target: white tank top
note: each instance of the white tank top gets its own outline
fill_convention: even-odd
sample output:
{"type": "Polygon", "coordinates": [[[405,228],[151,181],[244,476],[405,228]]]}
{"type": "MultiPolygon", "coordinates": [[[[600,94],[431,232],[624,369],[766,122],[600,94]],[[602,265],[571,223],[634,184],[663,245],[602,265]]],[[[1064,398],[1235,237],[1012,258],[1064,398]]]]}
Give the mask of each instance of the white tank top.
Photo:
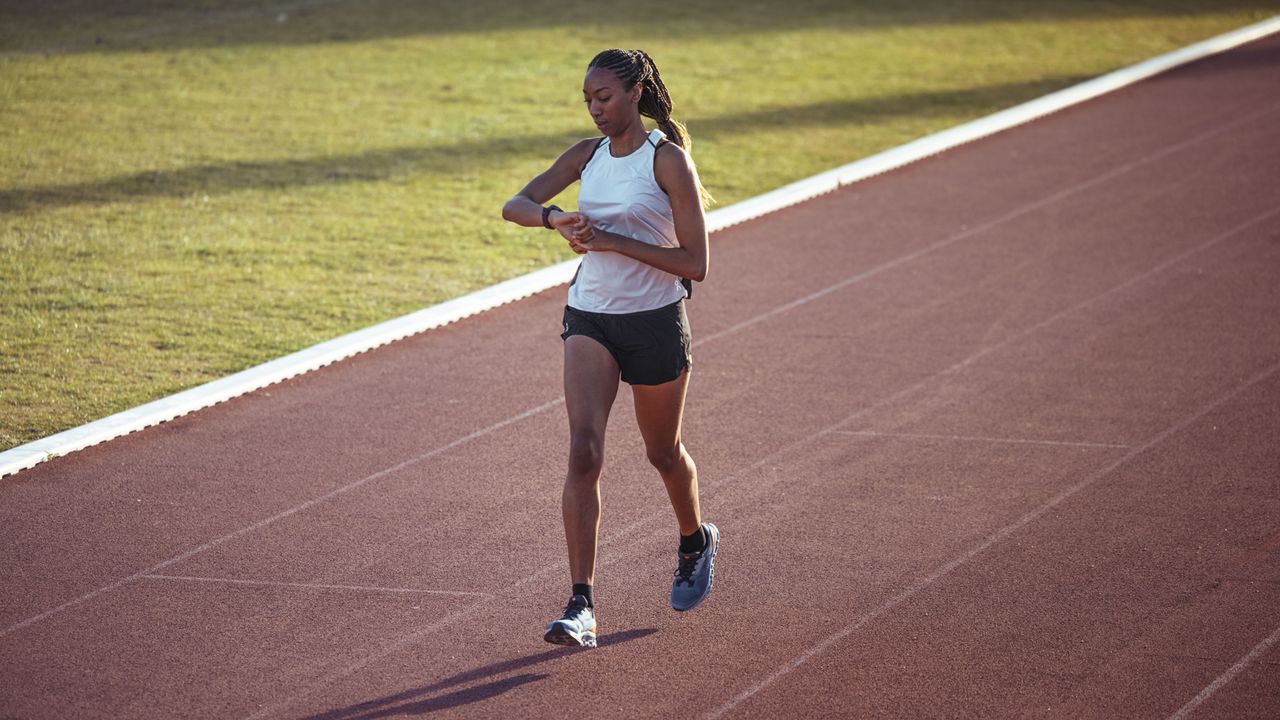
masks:
{"type": "MultiPolygon", "coordinates": [[[[612,157],[609,138],[602,141],[582,172],[578,206],[595,227],[653,245],[678,247],[669,198],[657,183],[654,174],[654,159],[658,143],[666,136],[656,128],[638,149],[624,157],[612,157]]],[[[584,311],[617,314],[657,309],[685,298],[686,294],[679,277],[615,252],[589,252],[583,256],[576,276],[568,291],[568,306],[584,311]]]]}

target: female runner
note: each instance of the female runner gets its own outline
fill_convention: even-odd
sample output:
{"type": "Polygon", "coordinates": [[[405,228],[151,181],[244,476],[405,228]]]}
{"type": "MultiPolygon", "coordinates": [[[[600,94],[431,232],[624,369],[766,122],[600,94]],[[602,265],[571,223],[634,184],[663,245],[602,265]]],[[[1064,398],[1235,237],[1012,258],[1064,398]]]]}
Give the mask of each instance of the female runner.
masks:
{"type": "Polygon", "coordinates": [[[703,209],[708,198],[699,181],[683,126],[671,117],[672,101],[652,59],[644,51],[611,49],[600,53],[589,63],[582,92],[590,114],[602,136],[577,142],[505,204],[503,218],[519,225],[557,230],[583,258],[569,290],[563,321],[565,398],[570,428],[569,463],[561,501],[572,587],[563,616],[549,624],[543,639],[556,644],[595,647],[597,630],[593,592],[600,513],[599,481],[603,465],[605,429],[620,380],[631,384],[637,421],[649,459],[662,478],[679,526],[680,540],[670,598],[674,610],[694,609],[710,592],[720,531],[701,517],[695,465],[681,442],[682,417],[691,364],[690,333],[684,302],[693,281],[703,281],[708,269],[708,245],[703,209]],[[544,204],[580,179],[579,211],[569,212],[544,204]],[[655,120],[659,130],[647,131],[640,116],[655,120]]]}

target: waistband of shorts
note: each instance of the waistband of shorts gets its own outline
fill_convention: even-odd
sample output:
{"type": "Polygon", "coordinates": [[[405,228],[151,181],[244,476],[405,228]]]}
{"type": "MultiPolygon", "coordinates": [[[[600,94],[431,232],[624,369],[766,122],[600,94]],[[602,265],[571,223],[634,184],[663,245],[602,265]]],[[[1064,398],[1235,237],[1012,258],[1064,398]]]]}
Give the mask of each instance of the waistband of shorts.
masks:
{"type": "Polygon", "coordinates": [[[623,313],[607,313],[583,310],[569,305],[565,305],[565,309],[585,316],[592,317],[625,318],[641,317],[668,312],[684,303],[686,299],[681,299],[655,309],[623,313]]]}

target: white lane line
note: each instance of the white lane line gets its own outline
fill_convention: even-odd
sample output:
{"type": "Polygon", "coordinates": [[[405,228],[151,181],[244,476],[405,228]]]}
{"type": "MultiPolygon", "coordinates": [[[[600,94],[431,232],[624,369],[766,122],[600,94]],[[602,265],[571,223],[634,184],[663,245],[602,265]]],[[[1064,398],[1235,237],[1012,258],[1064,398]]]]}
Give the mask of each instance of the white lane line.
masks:
{"type": "MultiPolygon", "coordinates": [[[[805,447],[879,408],[889,405],[1003,347],[1028,336],[1069,315],[1086,308],[1270,218],[1280,215],[1280,209],[1275,209],[1239,225],[1201,244],[1164,261],[1112,288],[1064,310],[1037,324],[994,345],[988,347],[904,389],[856,411],[827,427],[802,437],[754,462],[718,483],[715,488],[729,487],[742,477],[781,457],[805,447]]],[[[377,650],[329,674],[289,696],[284,697],[248,716],[242,720],[258,720],[269,716],[308,696],[318,688],[330,686],[378,659],[431,635],[455,621],[479,611],[495,600],[502,599],[520,588],[566,567],[566,562],[560,561],[546,566],[494,594],[490,599],[479,601],[445,616],[430,626],[389,641],[377,650]]],[[[640,532],[649,522],[669,516],[669,510],[656,510],[636,520],[626,527],[605,537],[600,544],[601,551],[630,536],[637,535],[642,539],[655,537],[658,531],[640,532]]],[[[753,489],[757,491],[782,481],[777,478],[771,482],[756,485],[753,489]]],[[[742,499],[743,492],[735,492],[735,499],[742,499]]]]}
{"type": "MultiPolygon", "coordinates": [[[[1102,300],[1127,289],[1183,261],[1241,233],[1280,215],[1280,207],[1262,213],[1229,229],[1198,245],[1188,249],[1101,293],[1059,312],[1000,342],[982,349],[939,372],[892,396],[895,400],[923,387],[938,378],[954,374],[995,351],[1051,325],[1068,316],[1093,305],[1102,300]]],[[[881,402],[848,416],[845,420],[819,433],[826,434],[835,432],[872,409],[879,407],[881,402]]]]}
{"type": "Polygon", "coordinates": [[[779,306],[703,338],[703,343],[732,334],[813,301],[848,286],[875,276],[928,254],[1026,215],[1127,173],[1273,113],[1280,109],[1280,103],[1274,103],[1266,107],[1154,152],[1033,202],[1025,204],[1003,215],[945,238],[922,248],[818,290],[810,294],[779,306]]]}
{"type": "Polygon", "coordinates": [[[837,434],[872,437],[929,439],[951,441],[978,442],[1000,444],[1019,444],[1057,446],[1099,448],[1130,448],[1130,445],[1124,444],[1047,440],[950,435],[910,433],[865,431],[839,430],[837,434]]]}
{"type": "Polygon", "coordinates": [[[1168,428],[1112,463],[1059,493],[1042,505],[989,536],[966,552],[946,563],[820,642],[813,645],[766,677],[746,689],[703,717],[708,718],[721,717],[819,654],[837,644],[854,632],[887,613],[994,545],[1042,516],[1069,498],[1094,484],[1125,464],[1164,442],[1255,385],[1269,378],[1280,370],[1280,363],[1276,363],[1211,402],[1188,417],[1168,428]]]}
{"type": "Polygon", "coordinates": [[[490,597],[468,604],[440,618],[435,622],[410,633],[389,640],[376,650],[326,675],[291,695],[280,698],[246,716],[241,720],[258,720],[268,717],[296,703],[321,688],[330,687],[336,682],[353,674],[371,663],[400,649],[414,644],[425,638],[434,636],[442,629],[462,619],[479,613],[495,600],[508,595],[553,573],[567,571],[567,561],[552,563],[521,579],[490,597]]]}
{"type": "MultiPolygon", "coordinates": [[[[0,453],[0,478],[46,461],[172,419],[386,344],[569,282],[579,261],[570,260],[494,285],[471,294],[360,330],[214,381],[0,453]]],[[[979,119],[919,139],[708,213],[707,230],[711,233],[774,212],[859,181],[1003,131],[1116,90],[1190,62],[1216,54],[1280,31],[1280,15],[1151,59],[979,119]]]]}
{"type": "Polygon", "coordinates": [[[227,542],[245,535],[337,496],[355,489],[381,477],[429,459],[467,442],[542,412],[563,402],[562,397],[530,409],[427,452],[379,471],[250,525],[223,536],[122,579],[101,587],[64,603],[56,607],[6,628],[0,633],[2,637],[104,593],[183,561],[227,542]]]}
{"type": "MultiPolygon", "coordinates": [[[[132,575],[89,592],[42,613],[19,622],[0,631],[0,638],[106,592],[175,564],[339,495],[362,486],[373,480],[430,458],[472,440],[562,404],[563,396],[515,415],[423,454],[382,470],[226,535],[132,575]]],[[[791,309],[820,298],[836,290],[900,264],[907,258],[914,258],[964,237],[971,237],[978,228],[988,229],[1030,211],[1032,206],[1041,207],[1048,203],[1041,201],[1029,205],[929,247],[886,263],[874,269],[857,274],[825,289],[786,304],[782,308],[791,309]]],[[[1122,166],[1126,172],[1171,153],[1175,149],[1183,149],[1197,142],[1201,142],[1280,108],[1280,102],[1243,117],[1122,166]]],[[[695,342],[695,347],[736,332],[765,319],[779,314],[780,310],[776,308],[695,342]]],[[[1103,180],[1116,177],[1120,172],[1114,169],[1067,190],[1054,193],[1048,198],[1060,199],[1103,180]]],[[[971,357],[974,361],[1002,343],[971,357]]],[[[1034,326],[1032,330],[1056,319],[1060,314],[1034,326]]]]}
{"type": "Polygon", "coordinates": [[[1280,626],[1250,651],[1181,708],[1167,719],[1170,720],[1181,720],[1199,707],[1202,703],[1237,676],[1241,672],[1270,649],[1280,638],[1280,626]]]}
{"type": "Polygon", "coordinates": [[[477,597],[488,598],[493,596],[488,593],[411,588],[401,588],[374,586],[338,585],[268,581],[191,576],[149,574],[143,575],[141,579],[239,585],[265,587],[281,587],[307,589],[342,590],[391,593],[428,594],[477,597]]]}

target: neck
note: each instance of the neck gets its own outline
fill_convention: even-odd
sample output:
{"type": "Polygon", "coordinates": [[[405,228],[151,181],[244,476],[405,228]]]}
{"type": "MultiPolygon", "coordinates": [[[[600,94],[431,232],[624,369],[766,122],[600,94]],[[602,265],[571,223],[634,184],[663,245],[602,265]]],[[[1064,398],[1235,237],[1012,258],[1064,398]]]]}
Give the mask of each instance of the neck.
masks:
{"type": "Polygon", "coordinates": [[[627,127],[616,134],[610,136],[611,153],[618,157],[630,154],[646,142],[649,133],[638,115],[634,122],[630,123],[627,127]]]}

